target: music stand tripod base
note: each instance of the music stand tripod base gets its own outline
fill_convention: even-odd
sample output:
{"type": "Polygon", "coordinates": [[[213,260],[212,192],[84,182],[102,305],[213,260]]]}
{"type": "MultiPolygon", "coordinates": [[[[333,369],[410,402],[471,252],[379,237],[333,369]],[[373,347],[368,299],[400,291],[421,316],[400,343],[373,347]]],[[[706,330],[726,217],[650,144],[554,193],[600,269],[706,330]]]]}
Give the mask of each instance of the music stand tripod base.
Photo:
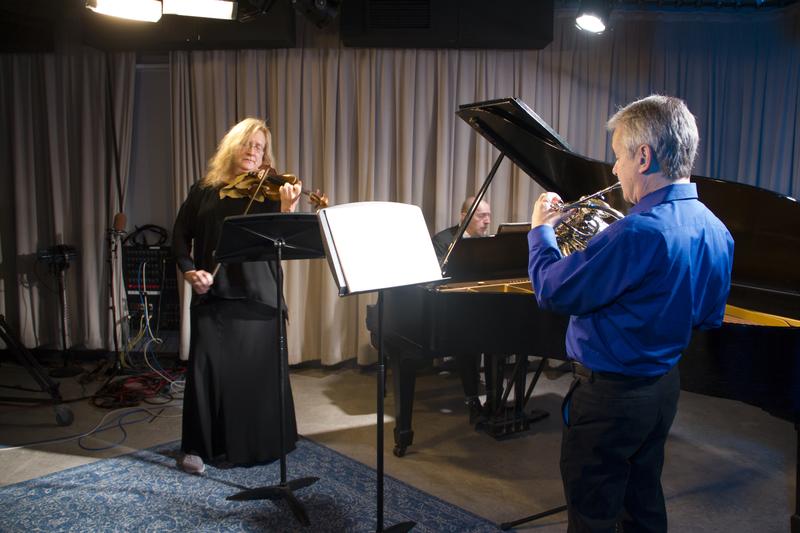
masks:
{"type": "Polygon", "coordinates": [[[523,518],[509,522],[507,522],[500,524],[500,529],[507,530],[522,524],[537,520],[567,510],[567,506],[565,505],[554,508],[523,518]]]}
{"type": "Polygon", "coordinates": [[[225,498],[230,501],[242,501],[261,500],[268,499],[274,501],[281,500],[285,500],[294,515],[301,524],[305,526],[310,526],[310,521],[306,512],[302,504],[298,501],[293,492],[311,485],[320,479],[316,477],[307,477],[294,479],[278,485],[245,490],[234,495],[225,498]]]}

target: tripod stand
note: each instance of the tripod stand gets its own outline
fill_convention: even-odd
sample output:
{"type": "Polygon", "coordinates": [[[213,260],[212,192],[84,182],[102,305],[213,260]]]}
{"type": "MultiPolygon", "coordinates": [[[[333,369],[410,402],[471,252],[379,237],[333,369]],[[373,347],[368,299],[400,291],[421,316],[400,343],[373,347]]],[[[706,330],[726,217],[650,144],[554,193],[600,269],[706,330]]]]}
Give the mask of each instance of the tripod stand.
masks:
{"type": "Polygon", "coordinates": [[[120,283],[120,258],[121,236],[125,233],[117,226],[124,226],[124,215],[116,214],[114,221],[114,227],[107,231],[108,245],[106,260],[109,272],[109,282],[108,286],[109,296],[109,307],[114,351],[112,368],[109,372],[114,377],[122,371],[122,354],[120,350],[120,343],[123,339],[123,318],[126,314],[122,309],[123,304],[117,284],[120,283]]]}
{"type": "MultiPolygon", "coordinates": [[[[59,388],[60,384],[53,381],[27,348],[13,335],[3,315],[0,315],[0,337],[6,344],[9,350],[13,353],[19,364],[25,368],[38,384],[41,392],[47,393],[53,399],[57,424],[61,426],[68,426],[74,421],[74,416],[71,410],[62,404],[62,400],[59,388]]],[[[34,398],[20,398],[0,397],[0,400],[18,402],[37,402],[41,400],[34,398]]]]}
{"type": "Polygon", "coordinates": [[[283,278],[282,261],[292,259],[310,259],[324,256],[316,216],[312,214],[268,213],[264,214],[230,217],[225,220],[216,252],[217,262],[275,261],[277,266],[276,273],[276,292],[278,359],[278,371],[280,462],[280,484],[246,490],[226,498],[235,501],[268,499],[286,501],[298,521],[305,526],[311,525],[306,510],[294,494],[296,490],[302,489],[315,483],[319,478],[309,477],[287,480],[285,433],[285,402],[287,366],[287,352],[283,306],[283,278]]]}
{"type": "Polygon", "coordinates": [[[66,296],[66,271],[69,267],[70,261],[77,257],[77,252],[74,247],[67,245],[57,245],[38,252],[37,259],[49,265],[50,269],[57,281],[58,285],[60,321],[63,367],[50,370],[50,375],[54,377],[71,377],[83,373],[83,369],[73,363],[73,358],[68,346],[69,322],[69,317],[66,296]]]}

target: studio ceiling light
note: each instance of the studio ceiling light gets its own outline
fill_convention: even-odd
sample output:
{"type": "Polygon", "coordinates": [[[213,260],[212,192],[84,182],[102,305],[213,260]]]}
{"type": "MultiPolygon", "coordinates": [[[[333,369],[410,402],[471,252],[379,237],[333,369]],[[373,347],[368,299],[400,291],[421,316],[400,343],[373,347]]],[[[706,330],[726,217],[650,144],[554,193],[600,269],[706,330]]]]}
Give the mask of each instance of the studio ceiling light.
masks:
{"type": "Polygon", "coordinates": [[[607,0],[584,0],[580,2],[578,13],[576,17],[576,25],[579,29],[593,33],[600,33],[605,31],[608,21],[610,11],[607,0]]]}
{"type": "Polygon", "coordinates": [[[163,0],[163,14],[169,14],[209,18],[232,20],[236,18],[237,10],[237,4],[235,1],[219,0],[163,0]]]}
{"type": "Polygon", "coordinates": [[[86,7],[94,12],[106,15],[122,18],[141,21],[156,22],[161,18],[162,12],[161,2],[154,0],[86,0],[86,7]]]}

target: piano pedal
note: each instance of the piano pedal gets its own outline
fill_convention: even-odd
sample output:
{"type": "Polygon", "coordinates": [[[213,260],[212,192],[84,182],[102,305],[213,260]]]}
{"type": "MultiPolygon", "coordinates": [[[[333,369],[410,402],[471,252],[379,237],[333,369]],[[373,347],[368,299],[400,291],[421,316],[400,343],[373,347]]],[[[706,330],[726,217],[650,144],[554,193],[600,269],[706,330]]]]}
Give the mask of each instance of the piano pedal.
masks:
{"type": "Polygon", "coordinates": [[[502,440],[530,429],[531,424],[539,421],[549,416],[548,412],[541,410],[533,410],[528,414],[518,410],[514,405],[509,405],[504,408],[486,417],[483,421],[476,425],[476,429],[482,430],[497,440],[502,440]]]}

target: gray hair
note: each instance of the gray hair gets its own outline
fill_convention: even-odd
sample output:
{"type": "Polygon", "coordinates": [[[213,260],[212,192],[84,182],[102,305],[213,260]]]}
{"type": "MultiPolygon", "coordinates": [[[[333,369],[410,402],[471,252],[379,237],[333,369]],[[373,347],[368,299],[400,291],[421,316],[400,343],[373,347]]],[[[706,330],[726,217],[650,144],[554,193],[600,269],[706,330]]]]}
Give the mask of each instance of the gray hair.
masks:
{"type": "Polygon", "coordinates": [[[620,130],[622,144],[627,149],[629,157],[633,157],[637,147],[647,144],[653,150],[657,162],[665,176],[673,180],[690,176],[699,143],[699,136],[695,119],[683,101],[678,98],[658,95],[651,96],[635,101],[620,109],[608,120],[607,127],[609,131],[620,130]]]}

